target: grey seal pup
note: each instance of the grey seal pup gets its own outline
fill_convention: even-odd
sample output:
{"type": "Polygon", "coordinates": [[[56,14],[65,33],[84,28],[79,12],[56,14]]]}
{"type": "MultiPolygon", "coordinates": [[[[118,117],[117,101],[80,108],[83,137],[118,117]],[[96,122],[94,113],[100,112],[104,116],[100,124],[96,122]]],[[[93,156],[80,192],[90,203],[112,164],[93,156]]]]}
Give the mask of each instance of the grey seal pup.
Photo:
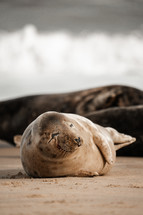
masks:
{"type": "Polygon", "coordinates": [[[115,163],[116,155],[115,151],[122,147],[126,146],[134,142],[136,139],[128,135],[122,134],[118,132],[114,129],[109,127],[105,128],[99,125],[95,124],[88,119],[84,117],[74,114],[70,114],[54,112],[46,112],[41,115],[28,126],[25,131],[22,137],[20,149],[22,165],[23,165],[24,169],[29,176],[36,177],[47,177],[70,176],[89,176],[102,175],[108,172],[115,163]]]}

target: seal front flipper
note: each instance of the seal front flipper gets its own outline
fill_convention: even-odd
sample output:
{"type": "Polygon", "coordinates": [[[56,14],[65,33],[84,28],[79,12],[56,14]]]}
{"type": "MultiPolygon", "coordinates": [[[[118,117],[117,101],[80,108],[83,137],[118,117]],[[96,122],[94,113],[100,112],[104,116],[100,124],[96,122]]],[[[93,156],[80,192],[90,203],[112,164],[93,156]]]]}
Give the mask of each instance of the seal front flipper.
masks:
{"type": "Polygon", "coordinates": [[[98,131],[94,137],[94,141],[97,146],[105,159],[106,160],[108,164],[113,164],[114,160],[114,157],[113,152],[111,148],[111,144],[112,146],[113,144],[112,140],[111,140],[100,132],[100,134],[98,131]]]}
{"type": "Polygon", "coordinates": [[[120,133],[116,130],[110,127],[106,127],[106,128],[112,137],[114,144],[115,149],[116,151],[121,148],[129,145],[136,141],[136,138],[132,137],[132,136],[121,133],[120,133]]]}

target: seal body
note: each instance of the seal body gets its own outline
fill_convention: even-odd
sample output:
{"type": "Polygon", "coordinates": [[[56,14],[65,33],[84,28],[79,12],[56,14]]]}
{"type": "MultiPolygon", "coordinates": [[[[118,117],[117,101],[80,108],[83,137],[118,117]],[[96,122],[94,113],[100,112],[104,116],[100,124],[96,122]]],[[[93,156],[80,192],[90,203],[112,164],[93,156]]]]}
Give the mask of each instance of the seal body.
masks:
{"type": "Polygon", "coordinates": [[[130,136],[118,133],[115,129],[109,128],[105,128],[93,123],[88,119],[79,115],[62,113],[52,112],[47,112],[41,115],[28,126],[24,133],[22,137],[21,146],[21,160],[24,168],[27,174],[33,177],[46,177],[69,176],[88,176],[101,175],[107,173],[115,163],[116,154],[115,150],[130,144],[136,140],[130,136]],[[113,145],[117,143],[117,145],[113,145]]]}

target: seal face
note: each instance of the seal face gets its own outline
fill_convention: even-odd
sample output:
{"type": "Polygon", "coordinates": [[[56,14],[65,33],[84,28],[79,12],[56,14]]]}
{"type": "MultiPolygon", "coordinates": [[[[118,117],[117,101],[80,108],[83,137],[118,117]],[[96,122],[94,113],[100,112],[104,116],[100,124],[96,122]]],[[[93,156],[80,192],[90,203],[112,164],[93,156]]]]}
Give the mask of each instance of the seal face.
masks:
{"type": "Polygon", "coordinates": [[[128,135],[118,133],[115,129],[109,128],[105,128],[93,123],[86,118],[78,115],[53,112],[47,112],[42,114],[27,127],[22,137],[21,148],[21,160],[24,168],[27,174],[33,177],[46,177],[69,176],[91,176],[104,174],[109,171],[115,162],[115,157],[116,155],[115,150],[122,147],[132,143],[135,139],[128,135]],[[117,143],[119,145],[113,145],[117,143]]]}

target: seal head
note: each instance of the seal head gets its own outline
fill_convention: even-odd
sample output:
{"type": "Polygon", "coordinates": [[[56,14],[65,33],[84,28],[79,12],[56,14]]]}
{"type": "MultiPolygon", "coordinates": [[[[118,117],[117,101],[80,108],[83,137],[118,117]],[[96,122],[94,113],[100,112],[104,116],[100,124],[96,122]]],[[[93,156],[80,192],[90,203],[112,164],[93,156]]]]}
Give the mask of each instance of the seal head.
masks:
{"type": "Polygon", "coordinates": [[[74,152],[77,148],[81,146],[82,142],[82,138],[78,136],[78,130],[76,134],[74,130],[70,128],[73,127],[73,124],[69,122],[65,119],[66,117],[61,114],[54,112],[49,112],[38,118],[37,123],[35,123],[33,127],[33,131],[32,135],[36,144],[39,149],[44,155],[49,157],[52,158],[58,158],[66,155],[66,152],[71,153],[69,152],[74,152]]]}
{"type": "Polygon", "coordinates": [[[35,177],[40,176],[38,177],[43,177],[43,173],[46,178],[47,174],[45,174],[46,170],[49,175],[49,171],[48,171],[53,164],[57,166],[60,164],[62,159],[67,165],[69,157],[76,153],[79,147],[82,147],[83,139],[79,133],[79,129],[76,129],[75,122],[72,120],[69,121],[65,115],[55,112],[48,112],[39,116],[36,120],[31,123],[25,131],[22,138],[21,147],[21,158],[23,166],[28,175],[35,177]],[[46,165],[45,169],[41,174],[41,169],[46,165]],[[40,171],[34,170],[32,169],[37,169],[37,167],[40,171]],[[39,163],[37,163],[39,159],[39,163]],[[47,164],[49,164],[49,168],[48,166],[47,164]],[[42,165],[41,163],[42,160],[42,165]]]}

